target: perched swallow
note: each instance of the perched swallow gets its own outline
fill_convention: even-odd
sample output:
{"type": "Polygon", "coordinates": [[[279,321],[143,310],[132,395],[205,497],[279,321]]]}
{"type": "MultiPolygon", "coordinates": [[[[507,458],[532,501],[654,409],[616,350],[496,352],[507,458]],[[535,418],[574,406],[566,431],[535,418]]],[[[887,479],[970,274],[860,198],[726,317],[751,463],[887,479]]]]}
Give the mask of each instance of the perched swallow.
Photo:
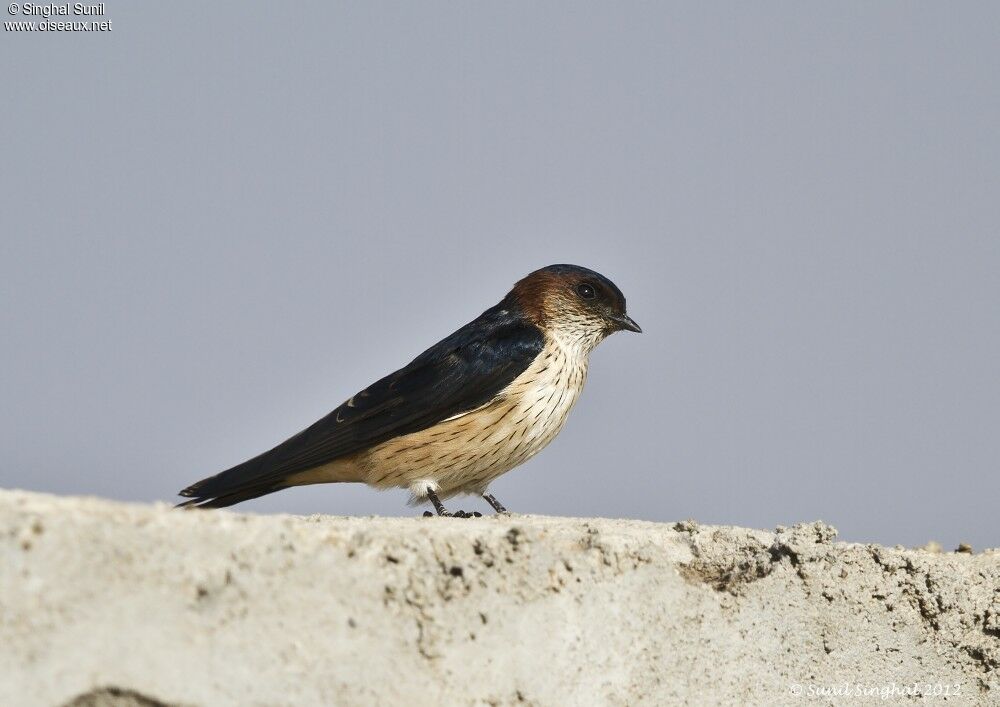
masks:
{"type": "MultiPolygon", "coordinates": [[[[269,451],[182,490],[179,495],[192,498],[183,506],[224,507],[296,485],[337,482],[362,482],[379,489],[398,487],[410,489],[413,504],[429,500],[439,515],[451,515],[440,502],[457,494],[480,494],[499,514],[507,511],[487,490],[493,480],[534,456],[559,434],[584,385],[591,351],[607,336],[619,330],[642,331],[627,314],[625,297],[616,285],[595,271],[572,265],[554,265],[535,271],[519,281],[501,302],[421,354],[409,364],[359,392],[319,421],[269,451]]],[[[458,510],[459,518],[472,515],[458,510]]]]}

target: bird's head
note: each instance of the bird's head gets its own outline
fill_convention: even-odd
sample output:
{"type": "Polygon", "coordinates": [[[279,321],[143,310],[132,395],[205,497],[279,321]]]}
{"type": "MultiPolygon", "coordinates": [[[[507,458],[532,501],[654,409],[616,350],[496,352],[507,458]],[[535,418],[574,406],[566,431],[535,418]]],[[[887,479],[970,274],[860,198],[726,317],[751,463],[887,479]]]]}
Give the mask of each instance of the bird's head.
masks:
{"type": "Polygon", "coordinates": [[[641,333],[639,325],[626,314],[626,300],[620,289],[606,277],[592,270],[574,265],[561,264],[546,267],[532,272],[516,284],[509,295],[517,301],[525,315],[544,330],[556,335],[580,342],[589,349],[614,332],[623,330],[641,333]]]}

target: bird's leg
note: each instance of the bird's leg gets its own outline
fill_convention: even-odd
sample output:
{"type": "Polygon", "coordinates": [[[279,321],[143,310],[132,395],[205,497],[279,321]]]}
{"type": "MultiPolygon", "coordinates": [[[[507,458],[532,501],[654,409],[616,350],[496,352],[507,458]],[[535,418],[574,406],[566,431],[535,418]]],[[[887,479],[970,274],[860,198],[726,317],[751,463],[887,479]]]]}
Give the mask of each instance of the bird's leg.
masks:
{"type": "MultiPolygon", "coordinates": [[[[434,490],[427,486],[426,492],[429,500],[430,500],[439,516],[446,517],[466,518],[477,517],[482,517],[478,512],[470,513],[460,510],[453,513],[449,511],[445,508],[434,490]]],[[[430,515],[429,511],[424,513],[425,516],[430,515]]]]}
{"type": "Polygon", "coordinates": [[[492,494],[483,492],[482,496],[498,514],[508,514],[509,512],[492,494]]]}
{"type": "Polygon", "coordinates": [[[434,507],[438,515],[447,517],[452,515],[443,505],[435,491],[428,486],[426,489],[427,496],[434,507]]]}

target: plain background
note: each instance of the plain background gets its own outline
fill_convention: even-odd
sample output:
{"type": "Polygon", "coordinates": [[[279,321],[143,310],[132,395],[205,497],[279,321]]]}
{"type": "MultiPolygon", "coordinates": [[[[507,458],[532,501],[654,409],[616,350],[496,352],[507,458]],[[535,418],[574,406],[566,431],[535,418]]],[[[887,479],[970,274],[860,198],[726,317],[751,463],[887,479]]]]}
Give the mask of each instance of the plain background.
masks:
{"type": "MultiPolygon", "coordinates": [[[[821,518],[838,527],[844,540],[998,546],[1000,483],[1000,3],[370,3],[108,2],[110,33],[3,33],[3,150],[0,171],[0,486],[136,500],[173,500],[177,489],[277,444],[493,304],[526,272],[555,261],[587,265],[614,279],[646,334],[616,334],[594,353],[588,387],[562,435],[546,451],[494,484],[496,495],[518,512],[697,521],[763,527],[821,518]]],[[[403,491],[380,494],[359,485],[292,489],[239,507],[248,511],[412,515],[403,491]]],[[[487,509],[473,498],[455,507],[487,509]]]]}

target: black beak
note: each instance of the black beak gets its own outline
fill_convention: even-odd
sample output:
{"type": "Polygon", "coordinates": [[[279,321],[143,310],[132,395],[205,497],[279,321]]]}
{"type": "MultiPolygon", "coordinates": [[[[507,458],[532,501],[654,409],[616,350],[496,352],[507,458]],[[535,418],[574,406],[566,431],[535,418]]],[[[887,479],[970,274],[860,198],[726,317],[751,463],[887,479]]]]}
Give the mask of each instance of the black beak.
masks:
{"type": "Polygon", "coordinates": [[[612,315],[611,319],[614,323],[617,330],[625,330],[637,333],[642,333],[640,326],[630,317],[624,313],[612,315]]]}

